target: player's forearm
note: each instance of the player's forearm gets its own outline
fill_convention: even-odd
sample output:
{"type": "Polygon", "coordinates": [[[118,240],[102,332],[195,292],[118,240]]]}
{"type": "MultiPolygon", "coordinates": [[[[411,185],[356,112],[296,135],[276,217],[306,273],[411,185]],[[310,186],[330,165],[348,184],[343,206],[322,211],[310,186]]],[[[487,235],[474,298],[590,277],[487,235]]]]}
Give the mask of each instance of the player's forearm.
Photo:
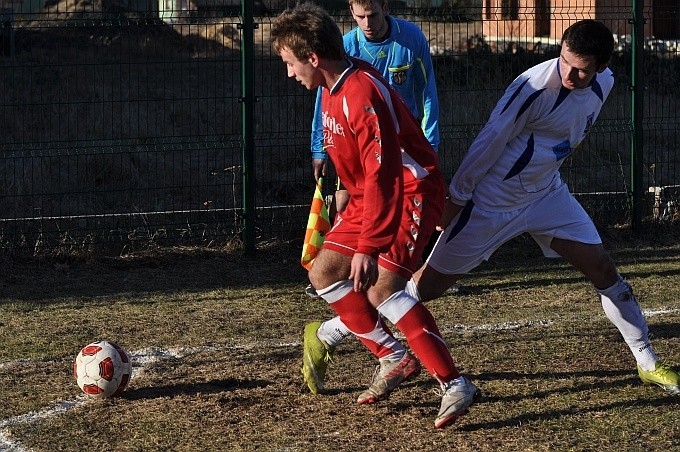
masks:
{"type": "Polygon", "coordinates": [[[421,79],[416,85],[417,92],[415,94],[420,101],[422,114],[421,127],[426,137],[435,150],[438,150],[440,139],[438,123],[439,121],[439,107],[435,76],[429,52],[429,47],[427,55],[423,55],[419,58],[421,79]]]}
{"type": "Polygon", "coordinates": [[[327,159],[328,157],[325,151],[324,145],[322,115],[321,92],[321,87],[317,91],[317,96],[312,120],[311,143],[310,147],[313,159],[327,159]]]}

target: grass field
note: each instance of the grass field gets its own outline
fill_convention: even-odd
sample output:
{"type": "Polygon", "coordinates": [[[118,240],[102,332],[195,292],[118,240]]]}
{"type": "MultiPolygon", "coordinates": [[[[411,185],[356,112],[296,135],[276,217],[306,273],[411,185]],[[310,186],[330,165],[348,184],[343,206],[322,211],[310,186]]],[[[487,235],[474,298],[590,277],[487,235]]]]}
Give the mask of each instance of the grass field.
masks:
{"type": "MultiPolygon", "coordinates": [[[[679,397],[668,396],[659,389],[639,384],[633,358],[614,327],[608,322],[590,285],[563,262],[545,260],[530,240],[520,239],[507,246],[465,280],[467,293],[446,296],[429,303],[461,369],[484,391],[484,398],[453,426],[440,432],[432,427],[440,402],[433,379],[424,374],[398,388],[389,399],[373,406],[356,406],[355,399],[371,378],[375,363],[353,338],[341,345],[330,368],[326,395],[313,396],[302,386],[300,333],[305,322],[330,316],[327,305],[304,296],[305,273],[298,263],[298,246],[265,246],[255,258],[246,259],[229,250],[167,249],[119,257],[65,262],[0,259],[3,269],[0,282],[0,451],[109,450],[277,450],[281,451],[420,450],[677,450],[680,446],[679,397]],[[105,400],[85,399],[72,378],[72,360],[82,346],[101,337],[116,341],[128,350],[134,361],[133,379],[122,397],[105,400]]],[[[680,247],[675,236],[662,241],[667,231],[640,241],[623,232],[606,241],[623,274],[632,282],[647,316],[657,354],[677,368],[680,363],[680,247]]]]}

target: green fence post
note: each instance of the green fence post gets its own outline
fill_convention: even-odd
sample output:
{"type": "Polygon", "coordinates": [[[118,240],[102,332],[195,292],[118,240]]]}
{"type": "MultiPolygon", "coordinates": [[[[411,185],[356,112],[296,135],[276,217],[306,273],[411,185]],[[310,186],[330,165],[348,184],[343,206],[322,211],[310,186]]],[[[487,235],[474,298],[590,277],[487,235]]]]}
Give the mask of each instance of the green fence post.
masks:
{"type": "Polygon", "coordinates": [[[244,252],[248,256],[255,255],[255,198],[254,194],[256,181],[254,158],[255,147],[254,140],[254,104],[256,100],[254,96],[254,30],[257,26],[254,22],[254,0],[241,0],[241,5],[243,22],[241,36],[241,57],[242,69],[241,73],[242,87],[242,96],[240,100],[242,104],[242,195],[244,252]]]}
{"type": "Polygon", "coordinates": [[[643,0],[632,0],[632,39],[631,90],[632,94],[631,103],[631,123],[632,127],[631,156],[631,226],[633,231],[640,232],[642,224],[643,189],[642,184],[643,146],[643,94],[644,86],[643,82],[644,34],[643,0]]]}

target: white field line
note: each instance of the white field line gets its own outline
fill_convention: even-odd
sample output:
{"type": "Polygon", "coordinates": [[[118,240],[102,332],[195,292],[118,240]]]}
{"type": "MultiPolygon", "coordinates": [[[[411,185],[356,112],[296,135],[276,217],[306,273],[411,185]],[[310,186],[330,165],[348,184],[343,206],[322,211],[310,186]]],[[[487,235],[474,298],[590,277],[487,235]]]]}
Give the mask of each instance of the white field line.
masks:
{"type": "Polygon", "coordinates": [[[5,452],[28,452],[27,450],[16,443],[10,439],[7,435],[0,431],[0,451],[5,452]]]}
{"type": "Polygon", "coordinates": [[[653,316],[669,314],[673,313],[680,312],[680,308],[662,308],[658,309],[642,310],[643,313],[645,317],[653,317],[653,316]]]}
{"type": "MultiPolygon", "coordinates": [[[[8,427],[39,422],[44,419],[64,413],[86,404],[90,399],[84,395],[80,395],[74,400],[61,401],[43,409],[16,416],[0,421],[0,452],[31,452],[12,439],[8,431],[8,427]]],[[[249,350],[260,348],[262,344],[253,343],[249,344],[223,345],[210,345],[198,347],[174,348],[169,349],[153,348],[141,349],[129,354],[133,365],[133,376],[137,376],[145,371],[149,365],[169,358],[180,359],[187,356],[206,351],[237,350],[249,350]]],[[[515,330],[520,328],[547,327],[557,322],[552,319],[512,322],[506,322],[498,324],[485,324],[468,326],[462,325],[456,325],[446,328],[441,328],[442,333],[449,332],[458,333],[474,331],[494,331],[515,330]]],[[[680,312],[680,308],[662,308],[651,310],[642,310],[646,318],[680,312]]],[[[28,365],[31,361],[27,359],[18,359],[0,363],[0,369],[10,369],[28,365]]],[[[287,342],[289,343],[267,344],[268,348],[293,348],[301,346],[300,342],[287,342]]]]}

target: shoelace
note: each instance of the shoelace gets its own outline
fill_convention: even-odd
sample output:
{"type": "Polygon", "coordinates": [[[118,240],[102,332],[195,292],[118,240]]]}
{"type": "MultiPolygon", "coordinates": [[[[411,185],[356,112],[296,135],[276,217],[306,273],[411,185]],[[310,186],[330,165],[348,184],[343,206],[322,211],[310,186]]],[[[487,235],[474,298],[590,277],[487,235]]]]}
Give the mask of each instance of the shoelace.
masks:
{"type": "Polygon", "coordinates": [[[673,372],[674,372],[671,366],[667,363],[663,361],[658,363],[657,364],[655,370],[651,372],[656,374],[663,378],[667,376],[669,374],[673,372]]]}
{"type": "Polygon", "coordinates": [[[374,371],[373,375],[371,379],[371,384],[375,382],[380,376],[380,373],[381,367],[379,364],[374,370],[374,371]]]}
{"type": "Polygon", "coordinates": [[[656,375],[659,381],[653,382],[663,387],[667,391],[672,394],[680,394],[680,385],[673,381],[672,382],[673,378],[670,374],[676,373],[675,372],[670,365],[664,362],[658,362],[655,369],[656,370],[649,372],[656,375]]]}
{"type": "Polygon", "coordinates": [[[668,366],[662,363],[658,363],[660,364],[657,364],[655,370],[652,372],[659,374],[660,376],[664,376],[669,373],[670,370],[668,366]]]}
{"type": "Polygon", "coordinates": [[[448,391],[456,385],[443,383],[439,388],[433,388],[433,392],[439,397],[443,397],[448,391]]]}
{"type": "Polygon", "coordinates": [[[373,383],[374,382],[379,378],[385,377],[400,366],[402,362],[399,362],[396,366],[391,369],[387,370],[387,368],[383,374],[382,370],[383,366],[381,365],[376,366],[376,367],[373,374],[371,382],[373,383]]]}
{"type": "Polygon", "coordinates": [[[466,387],[472,383],[465,379],[463,384],[454,384],[453,381],[446,383],[440,383],[440,388],[433,388],[433,391],[437,396],[442,397],[450,390],[453,388],[457,387],[461,387],[465,386],[466,387]]]}

